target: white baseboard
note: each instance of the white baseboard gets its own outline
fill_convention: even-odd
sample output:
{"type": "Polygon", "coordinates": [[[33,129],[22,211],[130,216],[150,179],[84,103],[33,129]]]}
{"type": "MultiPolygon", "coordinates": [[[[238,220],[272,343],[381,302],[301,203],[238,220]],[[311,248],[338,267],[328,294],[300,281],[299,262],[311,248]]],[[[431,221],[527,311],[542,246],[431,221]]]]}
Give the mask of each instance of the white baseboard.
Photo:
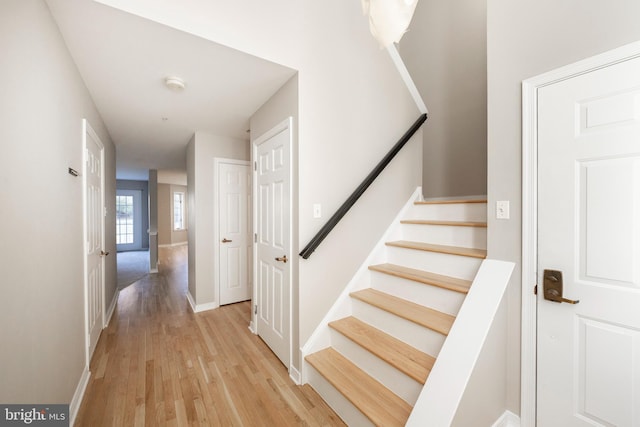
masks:
{"type": "Polygon", "coordinates": [[[69,406],[69,415],[70,419],[69,425],[73,426],[81,404],[89,381],[91,374],[87,365],[85,367],[69,406]]]}
{"type": "Polygon", "coordinates": [[[520,427],[521,423],[519,417],[513,413],[507,410],[502,415],[491,427],[520,427]]]}
{"type": "Polygon", "coordinates": [[[106,328],[109,324],[116,307],[120,291],[121,290],[117,289],[112,300],[108,309],[107,310],[105,318],[105,322],[104,327],[106,328]]]}
{"type": "Polygon", "coordinates": [[[255,325],[253,321],[250,321],[250,323],[248,327],[251,332],[256,335],[257,335],[257,331],[255,327],[255,325]]]}
{"type": "Polygon", "coordinates": [[[187,298],[191,308],[194,313],[198,313],[200,312],[218,308],[219,307],[217,303],[213,302],[204,304],[196,304],[193,298],[190,293],[191,292],[187,292],[187,298]]]}
{"type": "Polygon", "coordinates": [[[301,373],[292,365],[291,364],[289,375],[291,379],[296,385],[300,385],[301,383],[301,373]]]}

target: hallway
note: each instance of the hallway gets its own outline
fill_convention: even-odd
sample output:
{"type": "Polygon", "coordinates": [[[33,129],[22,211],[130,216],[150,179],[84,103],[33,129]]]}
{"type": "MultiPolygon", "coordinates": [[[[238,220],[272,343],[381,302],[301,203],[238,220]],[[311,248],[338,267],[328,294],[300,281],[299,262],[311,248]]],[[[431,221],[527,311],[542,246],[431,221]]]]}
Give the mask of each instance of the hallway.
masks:
{"type": "Polygon", "coordinates": [[[76,426],[232,426],[284,426],[295,425],[328,426],[345,425],[309,386],[297,386],[292,383],[285,368],[265,344],[247,328],[251,305],[248,301],[193,315],[185,296],[187,285],[187,246],[160,249],[160,273],[149,275],[121,291],[116,309],[109,326],[103,330],[91,363],[91,378],[76,420],[76,426]]]}

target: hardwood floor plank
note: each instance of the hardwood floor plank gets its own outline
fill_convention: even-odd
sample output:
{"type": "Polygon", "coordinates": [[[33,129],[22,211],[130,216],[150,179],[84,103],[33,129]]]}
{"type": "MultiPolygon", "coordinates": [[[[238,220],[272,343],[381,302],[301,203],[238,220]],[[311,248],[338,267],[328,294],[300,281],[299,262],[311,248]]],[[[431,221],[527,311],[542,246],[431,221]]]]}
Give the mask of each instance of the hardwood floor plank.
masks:
{"type": "Polygon", "coordinates": [[[90,365],[92,375],[76,420],[76,426],[292,426],[344,426],[343,422],[310,387],[293,385],[286,369],[261,339],[248,331],[251,302],[238,303],[201,313],[193,314],[186,300],[186,246],[160,249],[160,273],[150,275],[122,290],[110,325],[103,330],[90,365]]]}

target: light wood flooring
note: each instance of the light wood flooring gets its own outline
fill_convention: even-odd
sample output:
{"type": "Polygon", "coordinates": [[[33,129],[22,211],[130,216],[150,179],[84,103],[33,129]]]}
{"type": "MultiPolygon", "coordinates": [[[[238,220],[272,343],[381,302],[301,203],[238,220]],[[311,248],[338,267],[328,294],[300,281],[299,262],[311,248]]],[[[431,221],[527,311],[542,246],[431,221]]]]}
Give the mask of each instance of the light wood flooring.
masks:
{"type": "Polygon", "coordinates": [[[186,246],[160,249],[160,272],[146,277],[121,291],[116,310],[108,327],[103,331],[91,362],[91,378],[76,420],[75,426],[339,426],[345,425],[309,385],[297,386],[289,379],[287,370],[265,344],[248,330],[251,303],[247,302],[225,306],[215,310],[193,314],[186,299],[186,246]]]}

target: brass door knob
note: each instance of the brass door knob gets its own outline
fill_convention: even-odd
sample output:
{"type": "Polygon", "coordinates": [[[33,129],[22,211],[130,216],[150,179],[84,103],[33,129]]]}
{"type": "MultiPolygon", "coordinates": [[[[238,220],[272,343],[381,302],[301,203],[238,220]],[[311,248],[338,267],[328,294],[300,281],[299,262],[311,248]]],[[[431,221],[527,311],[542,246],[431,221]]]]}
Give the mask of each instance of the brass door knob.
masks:
{"type": "Polygon", "coordinates": [[[286,255],[282,256],[284,257],[276,257],[275,260],[277,261],[286,263],[288,260],[286,255]]]}
{"type": "Polygon", "coordinates": [[[229,243],[233,241],[226,238],[223,238],[222,243],[229,243]]]}
{"type": "Polygon", "coordinates": [[[101,256],[108,256],[110,252],[101,250],[100,255],[101,256]]]}

